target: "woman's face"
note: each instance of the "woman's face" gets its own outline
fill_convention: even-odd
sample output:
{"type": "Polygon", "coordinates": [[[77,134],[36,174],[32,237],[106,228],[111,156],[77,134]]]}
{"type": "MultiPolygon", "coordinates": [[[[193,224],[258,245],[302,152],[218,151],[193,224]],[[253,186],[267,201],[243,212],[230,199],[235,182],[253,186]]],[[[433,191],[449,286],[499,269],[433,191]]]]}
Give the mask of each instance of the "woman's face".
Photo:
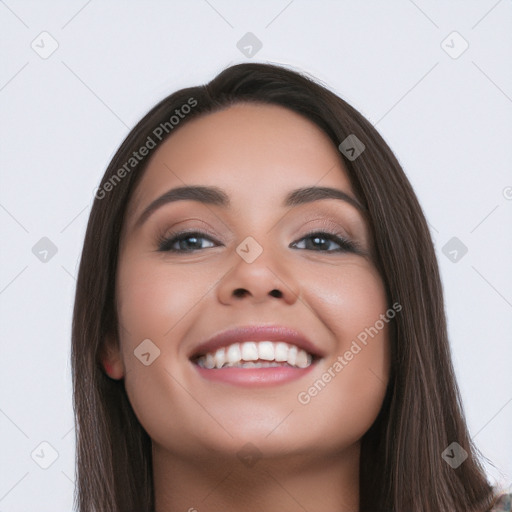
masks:
{"type": "MultiPolygon", "coordinates": [[[[278,106],[238,104],[219,112],[206,115],[182,126],[155,151],[129,205],[122,233],[116,289],[119,326],[119,352],[115,347],[105,359],[111,378],[124,378],[126,390],[137,417],[153,441],[154,450],[176,457],[234,456],[248,449],[264,455],[325,457],[354,446],[375,420],[385,393],[389,370],[388,309],[383,283],[371,259],[371,234],[361,211],[348,200],[333,197],[316,199],[310,194],[285,206],[286,198],[296,189],[328,187],[356,199],[337,149],[317,126],[290,110],[278,106]],[[202,369],[190,357],[199,346],[214,335],[232,328],[274,325],[296,330],[312,344],[309,351],[319,355],[305,370],[283,362],[274,368],[202,369]],[[192,199],[162,200],[147,212],[148,205],[173,189],[193,186],[214,187],[228,198],[226,206],[192,199]],[[195,232],[173,241],[173,232],[195,232]]],[[[273,350],[290,357],[294,343],[273,350]]],[[[270,347],[256,344],[258,357],[270,347]]],[[[253,344],[245,352],[255,354],[253,344]]]]}

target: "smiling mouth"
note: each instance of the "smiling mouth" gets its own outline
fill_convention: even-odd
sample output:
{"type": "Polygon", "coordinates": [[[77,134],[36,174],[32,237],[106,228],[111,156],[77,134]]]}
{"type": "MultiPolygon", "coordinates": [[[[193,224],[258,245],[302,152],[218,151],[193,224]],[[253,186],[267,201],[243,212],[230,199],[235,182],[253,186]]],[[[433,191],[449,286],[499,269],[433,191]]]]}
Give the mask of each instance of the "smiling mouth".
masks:
{"type": "Polygon", "coordinates": [[[297,368],[301,369],[308,368],[318,358],[295,345],[283,342],[263,341],[247,341],[240,343],[235,343],[208,353],[196,355],[192,360],[192,362],[202,368],[212,370],[220,370],[224,368],[259,368],[280,367],[297,368]]]}

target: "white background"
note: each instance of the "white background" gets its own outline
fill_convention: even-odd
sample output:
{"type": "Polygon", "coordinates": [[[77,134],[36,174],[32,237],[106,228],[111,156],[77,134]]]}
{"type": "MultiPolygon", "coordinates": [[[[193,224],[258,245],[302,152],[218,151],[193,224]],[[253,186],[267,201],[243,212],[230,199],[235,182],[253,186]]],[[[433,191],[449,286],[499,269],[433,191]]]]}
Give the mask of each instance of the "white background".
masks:
{"type": "Polygon", "coordinates": [[[133,125],[160,99],[179,88],[205,83],[230,64],[251,61],[283,63],[313,75],[362,112],[375,125],[396,154],[413,185],[430,224],[442,274],[453,355],[470,431],[479,449],[497,466],[486,466],[490,479],[507,487],[512,479],[512,257],[512,43],[512,0],[494,0],[437,2],[424,0],[366,1],[276,1],[244,2],[213,0],[128,2],[112,1],[28,1],[0,0],[0,40],[1,172],[0,217],[2,232],[0,276],[1,336],[0,383],[0,433],[1,447],[0,512],[71,510],[74,475],[74,442],[70,370],[70,326],[77,265],[94,190],[115,150],[133,125]],[[454,235],[468,247],[468,253],[454,264],[441,250],[454,235]],[[42,237],[48,237],[59,251],[46,262],[40,262],[31,249],[42,237]],[[263,43],[260,52],[248,58],[235,45],[249,31],[263,43]],[[30,46],[51,49],[51,40],[38,35],[46,30],[59,46],[46,60],[30,46]],[[50,462],[51,448],[38,446],[46,440],[59,456],[48,469],[43,469],[30,457],[35,448],[39,463],[50,462]],[[457,31],[470,47],[455,59],[444,50],[459,53],[464,42],[451,32],[457,31]]]}

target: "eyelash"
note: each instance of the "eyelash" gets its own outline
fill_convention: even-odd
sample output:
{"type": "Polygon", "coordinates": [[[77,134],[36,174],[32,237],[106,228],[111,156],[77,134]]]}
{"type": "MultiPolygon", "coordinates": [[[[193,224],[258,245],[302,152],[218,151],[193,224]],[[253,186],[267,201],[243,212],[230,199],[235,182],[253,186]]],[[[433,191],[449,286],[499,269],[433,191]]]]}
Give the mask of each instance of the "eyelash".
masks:
{"type": "MultiPolygon", "coordinates": [[[[191,238],[203,238],[215,242],[208,234],[198,231],[181,231],[170,235],[169,237],[161,237],[158,241],[158,252],[185,253],[192,253],[204,249],[204,248],[188,250],[173,249],[172,246],[177,242],[191,238]]],[[[359,249],[357,245],[349,240],[333,233],[317,230],[305,235],[296,242],[292,242],[294,244],[308,238],[320,238],[337,243],[341,248],[329,251],[317,251],[313,249],[302,249],[305,250],[311,250],[315,252],[328,252],[332,253],[349,252],[360,253],[359,249]]]]}

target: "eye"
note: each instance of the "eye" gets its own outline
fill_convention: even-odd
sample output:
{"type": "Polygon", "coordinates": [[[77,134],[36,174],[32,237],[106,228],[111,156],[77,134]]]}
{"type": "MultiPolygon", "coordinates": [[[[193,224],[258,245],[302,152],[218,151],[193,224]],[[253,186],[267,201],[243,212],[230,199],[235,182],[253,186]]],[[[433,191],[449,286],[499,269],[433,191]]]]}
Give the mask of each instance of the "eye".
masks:
{"type": "Polygon", "coordinates": [[[302,249],[324,252],[356,252],[356,248],[355,244],[348,240],[335,234],[321,231],[317,231],[309,234],[302,238],[297,242],[291,243],[291,247],[302,249]],[[304,243],[301,241],[307,241],[304,243]]]}
{"type": "MultiPolygon", "coordinates": [[[[158,242],[158,251],[164,252],[187,253],[213,247],[216,245],[212,238],[206,234],[199,231],[183,231],[171,235],[167,237],[162,237],[158,242]],[[211,243],[205,245],[203,241],[208,241],[211,243]]],[[[322,231],[317,231],[309,234],[289,246],[298,249],[312,250],[318,252],[357,252],[357,248],[355,244],[348,240],[335,234],[322,231]]]]}
{"type": "Polygon", "coordinates": [[[168,237],[162,237],[158,242],[158,251],[167,252],[190,252],[214,246],[213,244],[206,247],[202,244],[201,240],[208,240],[212,243],[212,239],[204,233],[197,231],[182,231],[184,232],[175,233],[168,237]]]}

